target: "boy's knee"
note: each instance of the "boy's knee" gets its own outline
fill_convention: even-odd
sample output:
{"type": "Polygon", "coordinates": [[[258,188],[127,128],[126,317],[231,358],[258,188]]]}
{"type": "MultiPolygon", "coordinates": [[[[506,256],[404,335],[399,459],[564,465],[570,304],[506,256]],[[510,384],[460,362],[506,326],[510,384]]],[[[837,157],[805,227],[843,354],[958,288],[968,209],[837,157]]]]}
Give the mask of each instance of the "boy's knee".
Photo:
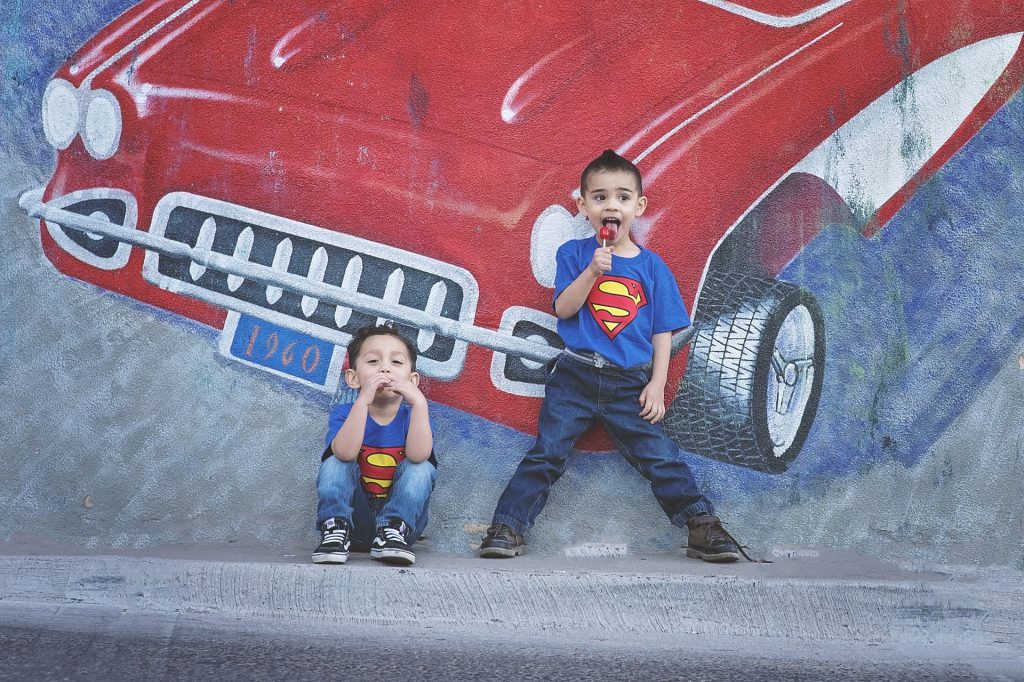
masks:
{"type": "Polygon", "coordinates": [[[428,461],[418,462],[414,463],[404,459],[398,466],[396,473],[396,478],[408,484],[433,485],[436,475],[436,468],[428,461]]]}
{"type": "Polygon", "coordinates": [[[334,456],[330,456],[321,463],[317,479],[317,487],[332,486],[358,475],[358,464],[354,461],[343,461],[334,456]]]}

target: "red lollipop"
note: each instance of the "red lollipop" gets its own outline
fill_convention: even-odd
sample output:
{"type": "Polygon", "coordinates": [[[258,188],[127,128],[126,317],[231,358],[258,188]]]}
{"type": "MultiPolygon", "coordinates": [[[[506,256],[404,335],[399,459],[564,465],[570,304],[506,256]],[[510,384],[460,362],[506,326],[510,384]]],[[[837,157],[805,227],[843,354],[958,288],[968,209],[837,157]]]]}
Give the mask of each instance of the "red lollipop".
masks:
{"type": "Polygon", "coordinates": [[[610,224],[605,224],[600,227],[599,232],[599,236],[602,241],[602,247],[605,247],[607,245],[607,241],[614,238],[615,234],[615,230],[610,224]]]}

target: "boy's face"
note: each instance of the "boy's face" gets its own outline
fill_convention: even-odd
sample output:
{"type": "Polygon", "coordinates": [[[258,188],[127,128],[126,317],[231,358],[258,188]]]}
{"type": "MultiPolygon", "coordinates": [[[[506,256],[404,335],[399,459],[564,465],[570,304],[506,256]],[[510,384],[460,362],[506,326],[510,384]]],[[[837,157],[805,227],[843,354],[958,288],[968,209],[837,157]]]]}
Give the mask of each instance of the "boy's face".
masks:
{"type": "MultiPolygon", "coordinates": [[[[419,376],[413,369],[411,360],[405,344],[398,338],[385,334],[377,334],[365,339],[359,352],[359,356],[351,362],[355,364],[345,371],[346,384],[353,389],[359,389],[362,384],[378,373],[384,373],[392,380],[408,379],[418,386],[419,376]]],[[[385,385],[377,395],[384,398],[401,397],[385,385]]]]}
{"type": "Polygon", "coordinates": [[[587,179],[587,185],[577,203],[581,214],[585,216],[597,234],[602,226],[606,224],[614,228],[614,236],[608,240],[609,245],[619,245],[629,241],[629,233],[633,220],[645,212],[647,205],[647,198],[640,195],[634,176],[624,170],[606,170],[592,173],[587,179]]]}

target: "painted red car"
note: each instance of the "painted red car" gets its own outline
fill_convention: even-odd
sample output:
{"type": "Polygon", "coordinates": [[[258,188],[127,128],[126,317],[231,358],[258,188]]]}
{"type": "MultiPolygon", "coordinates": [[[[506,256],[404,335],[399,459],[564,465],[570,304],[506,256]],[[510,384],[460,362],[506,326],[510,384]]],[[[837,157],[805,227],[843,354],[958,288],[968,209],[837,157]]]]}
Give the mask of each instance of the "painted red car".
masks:
{"type": "Polygon", "coordinates": [[[823,315],[810,292],[777,277],[826,224],[849,224],[870,235],[1019,88],[1024,72],[1024,10],[1002,0],[681,0],[515,3],[158,0],[139,3],[103,30],[60,68],[45,91],[42,117],[47,139],[60,153],[49,185],[23,195],[22,207],[42,220],[42,248],[60,271],[222,330],[221,353],[280,375],[333,392],[352,330],[377,318],[392,319],[416,338],[430,398],[526,431],[534,430],[546,362],[560,348],[551,309],[555,248],[589,229],[571,210],[581,168],[605,147],[617,149],[640,167],[652,206],[634,237],[660,254],[673,270],[697,325],[676,337],[666,429],[687,450],[757,469],[781,472],[797,456],[815,416],[826,364],[823,315]]]}

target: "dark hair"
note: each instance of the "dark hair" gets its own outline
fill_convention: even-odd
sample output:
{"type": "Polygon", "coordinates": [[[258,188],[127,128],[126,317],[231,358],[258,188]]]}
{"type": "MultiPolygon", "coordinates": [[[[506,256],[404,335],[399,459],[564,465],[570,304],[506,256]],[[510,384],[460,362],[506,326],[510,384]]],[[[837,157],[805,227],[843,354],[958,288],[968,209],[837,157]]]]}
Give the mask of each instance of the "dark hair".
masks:
{"type": "Polygon", "coordinates": [[[356,360],[359,356],[363,343],[372,336],[384,335],[394,337],[403,342],[409,355],[412,371],[416,371],[417,352],[415,346],[396,329],[391,322],[380,324],[366,325],[357,329],[347,347],[349,367],[354,369],[356,360]]]}
{"type": "Polygon", "coordinates": [[[585,193],[589,177],[596,172],[605,171],[623,171],[632,175],[635,180],[639,194],[643,196],[643,189],[641,175],[635,164],[610,149],[606,149],[603,153],[588,164],[581,174],[580,187],[581,193],[585,193]]]}

